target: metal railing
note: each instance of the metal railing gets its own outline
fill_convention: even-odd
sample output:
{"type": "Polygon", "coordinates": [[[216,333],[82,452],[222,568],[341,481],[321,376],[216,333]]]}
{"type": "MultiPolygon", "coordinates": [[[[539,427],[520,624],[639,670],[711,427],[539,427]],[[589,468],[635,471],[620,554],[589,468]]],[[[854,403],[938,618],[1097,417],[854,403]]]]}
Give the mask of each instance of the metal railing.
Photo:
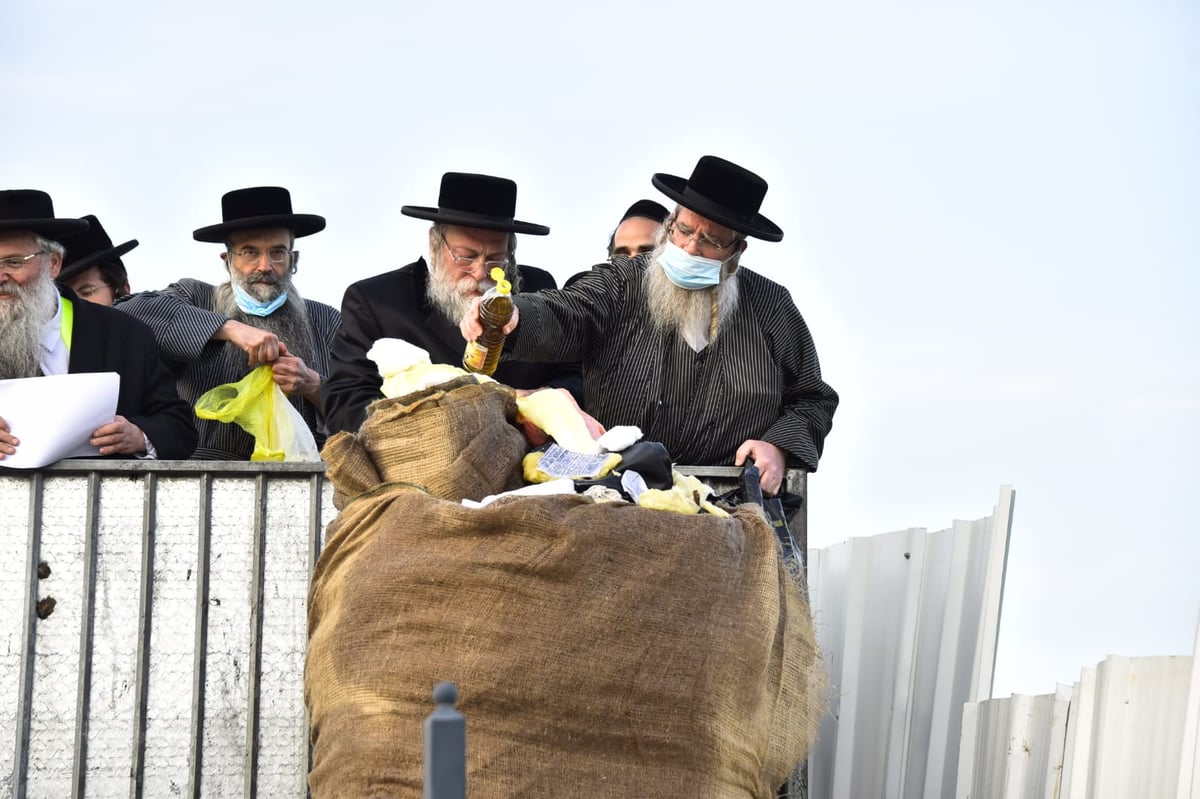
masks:
{"type": "MultiPolygon", "coordinates": [[[[323,464],[76,460],[35,471],[0,471],[0,697],[0,792],[15,797],[150,796],[305,796],[310,759],[303,681],[308,584],[328,525],[336,513],[323,464]]],[[[741,469],[688,469],[721,491],[734,486],[741,469]]],[[[793,473],[787,488],[804,493],[804,474],[793,473]]],[[[803,531],[803,511],[793,522],[793,532],[803,531]]]]}
{"type": "Polygon", "coordinates": [[[0,708],[0,788],[14,796],[189,795],[304,796],[308,766],[307,723],[302,692],[308,582],[333,506],[321,464],[66,461],[39,472],[0,472],[0,542],[0,695],[16,698],[0,708]]]}

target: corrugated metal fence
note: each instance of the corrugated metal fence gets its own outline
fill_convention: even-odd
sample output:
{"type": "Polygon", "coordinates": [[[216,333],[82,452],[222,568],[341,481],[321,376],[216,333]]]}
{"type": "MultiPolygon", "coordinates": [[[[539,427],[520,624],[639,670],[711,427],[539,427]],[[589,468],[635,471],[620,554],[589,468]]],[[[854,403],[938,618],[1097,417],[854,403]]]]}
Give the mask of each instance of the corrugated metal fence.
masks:
{"type": "Polygon", "coordinates": [[[933,533],[915,529],[849,541],[809,553],[809,589],[816,628],[829,670],[830,710],[809,760],[808,795],[811,799],[855,797],[952,797],[956,786],[962,704],[987,698],[991,691],[1006,560],[1015,495],[1010,487],[1003,487],[993,516],[971,522],[957,521],[949,529],[933,533]]]}
{"type": "Polygon", "coordinates": [[[1019,696],[968,704],[964,709],[957,796],[961,799],[1194,799],[1200,794],[1200,630],[1193,656],[1108,657],[1096,667],[1083,668],[1080,680],[1072,686],[1059,686],[1053,695],[1019,696]]]}

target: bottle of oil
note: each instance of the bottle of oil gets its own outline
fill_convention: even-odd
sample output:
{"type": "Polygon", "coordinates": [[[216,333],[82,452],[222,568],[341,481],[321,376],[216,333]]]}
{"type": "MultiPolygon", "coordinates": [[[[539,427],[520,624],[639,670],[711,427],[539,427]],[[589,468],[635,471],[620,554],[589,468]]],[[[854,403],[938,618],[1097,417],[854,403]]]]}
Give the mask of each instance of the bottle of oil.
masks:
{"type": "Polygon", "coordinates": [[[511,283],[507,280],[503,268],[492,268],[490,275],[496,285],[485,293],[479,305],[479,320],[483,328],[482,335],[467,344],[463,358],[463,366],[469,371],[492,375],[497,368],[505,339],[503,329],[512,317],[513,307],[511,296],[511,283]]]}

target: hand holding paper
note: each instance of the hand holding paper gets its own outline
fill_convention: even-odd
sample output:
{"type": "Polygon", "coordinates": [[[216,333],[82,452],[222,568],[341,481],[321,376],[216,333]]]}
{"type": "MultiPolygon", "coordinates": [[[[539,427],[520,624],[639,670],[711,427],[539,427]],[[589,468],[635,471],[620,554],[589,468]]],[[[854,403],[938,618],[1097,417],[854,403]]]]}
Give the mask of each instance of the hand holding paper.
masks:
{"type": "Polygon", "coordinates": [[[126,455],[143,455],[146,451],[146,438],[142,430],[123,416],[117,415],[113,421],[100,427],[94,431],[89,442],[92,446],[99,448],[99,454],[104,456],[117,454],[126,455]]]}
{"type": "Polygon", "coordinates": [[[7,423],[3,418],[0,418],[0,459],[15,452],[15,446],[19,444],[19,440],[12,435],[7,423]]]}
{"type": "Polygon", "coordinates": [[[94,433],[115,423],[120,376],[114,372],[59,375],[20,379],[0,380],[0,415],[7,429],[0,440],[0,468],[40,468],[63,458],[100,455],[100,449],[90,443],[94,433]]]}

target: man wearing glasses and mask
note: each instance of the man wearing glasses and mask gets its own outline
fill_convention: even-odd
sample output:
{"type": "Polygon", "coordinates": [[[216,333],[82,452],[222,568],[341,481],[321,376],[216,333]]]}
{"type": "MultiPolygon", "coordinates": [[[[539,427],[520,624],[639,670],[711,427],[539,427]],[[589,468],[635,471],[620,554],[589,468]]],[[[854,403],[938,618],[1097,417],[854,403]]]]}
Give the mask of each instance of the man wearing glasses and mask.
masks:
{"type": "MultiPolygon", "coordinates": [[[[258,365],[271,364],[275,381],[302,414],[320,447],[325,442],[326,428],[321,399],[321,385],[329,371],[329,352],[341,318],[336,308],[301,297],[293,282],[300,253],[294,250],[294,239],[322,231],[326,224],[323,216],[293,213],[289,191],[281,187],[258,187],[230,191],[222,197],[223,222],[193,231],[196,241],[224,244],[222,256],[229,280],[216,286],[187,277],[161,291],[139,293],[121,301],[116,307],[144,321],[154,332],[164,356],[172,366],[180,395],[193,405],[202,394],[215,386],[238,381],[258,365]]],[[[196,418],[200,439],[195,458],[221,460],[247,460],[254,449],[254,439],[237,425],[196,418]]]]}
{"type": "MultiPolygon", "coordinates": [[[[786,288],[740,265],[749,237],[779,242],[783,232],[758,211],[768,186],[761,177],[724,159],[708,155],[700,159],[688,180],[668,174],[654,174],[652,183],[678,205],[662,226],[654,251],[631,258],[614,257],[613,266],[584,273],[565,289],[517,298],[506,352],[519,360],[582,361],[589,413],[605,426],[637,425],[649,440],[662,442],[676,462],[697,465],[742,465],[748,457],[759,466],[763,491],[776,494],[789,467],[815,471],[838,401],[837,393],[823,381],[812,336],[786,288]]],[[[469,340],[479,334],[476,305],[462,316],[460,331],[469,340]]]]}
{"type": "MultiPolygon", "coordinates": [[[[344,321],[333,348],[331,373],[322,393],[331,431],[358,431],[371,401],[382,398],[379,368],[366,355],[379,338],[400,338],[429,352],[431,362],[461,366],[464,348],[457,323],[467,307],[493,285],[489,275],[493,267],[503,267],[516,294],[556,287],[553,277],[547,271],[515,263],[516,234],[547,235],[550,228],[514,219],[517,185],[509,179],[477,174],[449,172],[442,177],[437,207],[402,206],[403,215],[434,222],[428,233],[429,255],[399,269],[354,283],[346,290],[341,308],[344,321]]],[[[580,402],[583,384],[577,363],[522,363],[503,360],[493,378],[520,391],[549,387],[566,389],[580,402]]]]}

